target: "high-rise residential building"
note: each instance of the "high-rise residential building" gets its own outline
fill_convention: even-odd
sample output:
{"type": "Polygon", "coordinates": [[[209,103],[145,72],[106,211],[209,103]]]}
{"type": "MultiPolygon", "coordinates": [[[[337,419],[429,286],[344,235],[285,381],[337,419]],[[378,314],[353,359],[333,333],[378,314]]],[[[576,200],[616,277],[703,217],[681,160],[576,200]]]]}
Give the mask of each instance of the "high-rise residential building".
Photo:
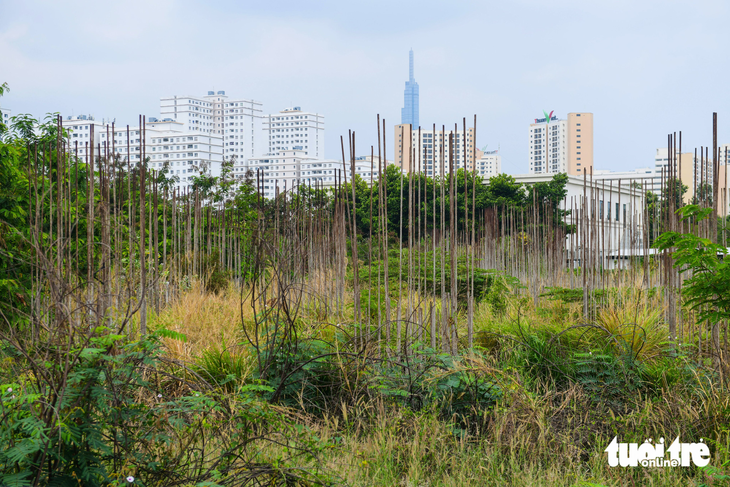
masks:
{"type": "Polygon", "coordinates": [[[420,143],[419,142],[419,130],[413,130],[411,124],[401,124],[394,127],[394,159],[393,163],[406,172],[410,170],[416,171],[420,170],[429,176],[440,175],[443,160],[443,172],[447,175],[449,171],[450,155],[453,151],[455,170],[464,167],[471,170],[473,161],[476,154],[474,144],[474,131],[473,127],[466,129],[466,140],[464,140],[464,130],[420,130],[420,143]],[[420,155],[414,148],[420,146],[420,155]]]}
{"type": "Polygon", "coordinates": [[[559,119],[551,113],[544,112],[544,117],[535,119],[529,128],[529,169],[531,174],[544,174],[565,173],[576,175],[590,174],[593,167],[593,114],[584,112],[576,113],[569,113],[567,120],[559,119]]]}
{"type": "Polygon", "coordinates": [[[719,189],[718,210],[718,216],[725,218],[730,214],[730,185],[727,162],[723,162],[719,167],[718,176],[719,189]]]}
{"type": "Polygon", "coordinates": [[[593,168],[593,157],[594,147],[593,138],[593,114],[585,112],[568,113],[567,126],[567,143],[568,147],[567,170],[567,174],[580,175],[592,172],[593,168]]]}
{"type": "Polygon", "coordinates": [[[167,166],[170,176],[174,177],[176,187],[182,190],[191,187],[193,176],[204,174],[215,176],[220,175],[223,158],[223,138],[218,134],[201,133],[187,130],[183,123],[171,121],[160,121],[152,116],[146,121],[144,131],[138,126],[130,127],[96,121],[90,114],[65,118],[62,122],[64,127],[68,132],[68,152],[77,156],[82,160],[87,160],[92,153],[95,158],[116,155],[121,163],[128,163],[133,168],[144,158],[149,158],[148,169],[155,171],[160,171],[167,166]]]}
{"type": "Polygon", "coordinates": [[[730,144],[721,144],[719,147],[718,185],[719,192],[718,207],[718,216],[723,217],[730,215],[730,183],[728,171],[728,164],[730,157],[730,144]]]}
{"type": "Polygon", "coordinates": [[[501,156],[498,150],[490,151],[484,151],[477,149],[476,152],[475,165],[475,169],[478,175],[479,175],[483,178],[489,178],[497,175],[501,173],[501,156]]]}
{"type": "Polygon", "coordinates": [[[545,174],[567,172],[567,121],[559,119],[551,113],[544,112],[545,117],[535,119],[529,128],[529,174],[545,174]]]}
{"type": "MultiPolygon", "coordinates": [[[[107,125],[94,127],[94,138],[98,140],[95,154],[99,155],[116,154],[123,163],[128,161],[133,168],[144,157],[149,159],[148,168],[154,171],[162,171],[166,166],[170,175],[175,181],[175,187],[182,190],[191,188],[193,177],[202,174],[219,177],[223,160],[223,138],[218,134],[201,133],[187,130],[183,123],[171,121],[159,121],[152,116],[145,124],[145,129],[141,130],[139,126],[133,127],[124,127],[107,125]]],[[[81,130],[78,135],[85,135],[87,131],[81,130]]],[[[71,131],[71,140],[72,144],[75,131],[71,131]]]]}
{"type": "Polygon", "coordinates": [[[303,151],[304,155],[316,158],[324,158],[325,150],[324,132],[325,128],[324,116],[316,113],[302,111],[300,107],[291,107],[274,114],[266,115],[263,120],[263,132],[268,139],[268,151],[265,155],[279,156],[285,151],[303,151]]]}
{"type": "Polygon", "coordinates": [[[257,146],[257,139],[260,133],[262,116],[262,103],[253,100],[228,98],[225,91],[208,91],[207,95],[201,97],[176,95],[171,97],[160,98],[160,110],[162,121],[173,121],[181,123],[185,131],[212,134],[221,136],[223,140],[223,154],[226,159],[234,158],[245,159],[253,157],[266,148],[257,146]]]}
{"type": "Polygon", "coordinates": [[[419,117],[419,86],[414,77],[414,59],[413,50],[411,49],[409,53],[409,79],[405,82],[404,99],[404,106],[401,111],[401,124],[409,124],[413,127],[417,128],[420,126],[419,117]]]}

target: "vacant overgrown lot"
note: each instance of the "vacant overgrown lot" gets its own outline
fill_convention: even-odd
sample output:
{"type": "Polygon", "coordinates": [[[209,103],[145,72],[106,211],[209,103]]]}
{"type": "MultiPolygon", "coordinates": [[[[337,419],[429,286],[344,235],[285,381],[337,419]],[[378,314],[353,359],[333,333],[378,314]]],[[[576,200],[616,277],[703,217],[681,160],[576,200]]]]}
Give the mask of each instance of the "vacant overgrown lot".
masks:
{"type": "MultiPolygon", "coordinates": [[[[264,377],[259,364],[271,353],[263,342],[258,349],[248,342],[256,321],[246,294],[233,286],[216,295],[196,286],[149,322],[159,339],[143,379],[149,409],[156,407],[153,394],[161,393],[167,401],[189,401],[201,394],[210,404],[185,404],[201,417],[157,425],[158,433],[177,442],[161,442],[167,450],[159,470],[188,468],[179,457],[182,448],[203,450],[202,443],[208,441],[208,457],[201,465],[214,465],[216,454],[228,446],[227,436],[244,422],[261,434],[246,447],[249,466],[268,464],[258,475],[262,482],[288,478],[303,485],[320,482],[364,485],[723,485],[727,480],[730,400],[721,369],[689,352],[692,346],[677,347],[664,335],[659,296],[643,296],[639,290],[626,289],[606,300],[594,323],[581,322],[579,306],[555,291],[540,299],[540,308],[506,288],[497,305],[483,302],[475,312],[476,347],[456,357],[418,343],[399,358],[377,347],[355,347],[351,316],[321,316],[321,309],[302,309],[297,321],[297,342],[290,350],[277,350],[264,377]],[[643,442],[647,437],[704,441],[711,445],[712,461],[707,468],[609,468],[604,450],[614,436],[625,442],[643,442]],[[220,408],[213,416],[230,424],[190,429],[220,408]]],[[[155,478],[153,469],[146,473],[141,459],[126,463],[131,476],[155,478]]],[[[116,348],[138,347],[130,337],[117,341],[116,348]]],[[[8,362],[3,372],[17,371],[22,360],[8,362]]],[[[230,471],[221,473],[220,484],[228,484],[230,471]]]]}
{"type": "Polygon", "coordinates": [[[564,174],[526,188],[505,174],[485,181],[462,168],[434,178],[382,164],[370,185],[362,177],[330,188],[304,184],[269,201],[263,197],[264,174],[233,175],[234,160],[224,161],[220,178],[200,170],[181,191],[168,163],[131,162],[109,151],[84,160],[73,154],[61,119],[40,122],[18,115],[0,144],[0,486],[75,486],[404,485],[727,485],[730,461],[727,324],[730,317],[730,265],[726,256],[727,220],[714,222],[708,200],[676,210],[672,198],[636,208],[635,219],[614,224],[595,211],[598,186],[585,187],[581,218],[568,225],[564,174]],[[614,437],[626,443],[676,438],[709,444],[712,459],[707,467],[610,468],[604,451],[614,437]],[[634,243],[630,255],[612,269],[599,232],[634,243]],[[642,211],[652,225],[638,226],[642,211]]]}

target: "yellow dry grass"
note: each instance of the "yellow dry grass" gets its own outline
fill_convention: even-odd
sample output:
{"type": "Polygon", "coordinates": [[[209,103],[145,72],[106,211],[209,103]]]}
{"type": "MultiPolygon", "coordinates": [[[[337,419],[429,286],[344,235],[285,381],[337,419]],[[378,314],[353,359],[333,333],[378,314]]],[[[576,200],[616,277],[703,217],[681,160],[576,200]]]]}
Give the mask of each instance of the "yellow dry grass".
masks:
{"type": "Polygon", "coordinates": [[[621,347],[632,350],[635,357],[645,360],[650,360],[663,355],[672,339],[668,334],[668,328],[664,321],[665,306],[658,293],[654,296],[649,296],[639,288],[628,288],[610,297],[605,306],[600,309],[596,320],[617,343],[621,347]]]}
{"type": "Polygon", "coordinates": [[[186,342],[165,338],[164,342],[171,356],[179,360],[190,361],[206,350],[213,348],[218,349],[235,347],[242,342],[242,320],[251,319],[253,312],[248,301],[241,303],[241,290],[232,284],[225,292],[216,295],[207,293],[201,283],[195,283],[191,290],[181,295],[178,300],[166,307],[159,315],[151,317],[149,326],[152,330],[163,328],[184,334],[187,338],[186,342]]]}

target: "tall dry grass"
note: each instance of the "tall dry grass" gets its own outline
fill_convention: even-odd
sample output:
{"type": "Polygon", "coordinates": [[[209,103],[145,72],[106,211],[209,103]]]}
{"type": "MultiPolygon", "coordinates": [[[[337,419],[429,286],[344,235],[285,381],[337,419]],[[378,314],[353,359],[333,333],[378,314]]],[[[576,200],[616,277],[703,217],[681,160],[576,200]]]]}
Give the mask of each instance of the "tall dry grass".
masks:
{"type": "Polygon", "coordinates": [[[238,348],[243,341],[242,328],[243,320],[252,320],[253,311],[248,300],[241,302],[242,295],[240,288],[231,283],[224,292],[216,294],[207,293],[201,282],[194,282],[191,289],[180,296],[178,300],[169,305],[157,315],[153,315],[148,322],[151,330],[162,328],[184,334],[187,338],[186,342],[164,337],[163,342],[172,358],[190,362],[201,356],[204,351],[211,349],[238,348]]]}
{"type": "MultiPolygon", "coordinates": [[[[603,449],[617,433],[623,441],[636,441],[641,437],[680,436],[691,442],[703,437],[713,446],[713,466],[730,460],[730,430],[722,425],[730,405],[730,393],[712,382],[697,377],[697,386],[668,386],[653,397],[632,397],[627,413],[616,418],[609,409],[598,407],[578,384],[561,391],[525,379],[526,372],[512,368],[501,371],[505,394],[494,409],[486,412],[488,419],[476,434],[454,434],[455,426],[431,409],[417,412],[372,397],[341,405],[340,410],[317,419],[292,409],[291,418],[312,428],[316,436],[333,444],[318,458],[337,482],[347,485],[457,486],[484,485],[546,486],[693,485],[713,485],[712,475],[679,469],[612,469],[607,466],[603,449]]],[[[204,351],[242,343],[241,322],[253,318],[250,302],[241,303],[241,290],[233,286],[219,295],[208,295],[201,286],[196,286],[152,320],[152,325],[186,334],[187,343],[164,339],[170,354],[182,360],[195,361],[204,351]]],[[[505,315],[496,315],[484,302],[476,307],[475,328],[501,335],[515,334],[518,317],[524,332],[540,330],[560,331],[577,323],[578,306],[541,299],[537,309],[532,300],[512,297],[505,315]]],[[[627,321],[655,325],[663,333],[658,304],[654,297],[626,295],[604,302],[604,315],[597,316],[609,330],[608,318],[618,324],[627,321]]],[[[345,292],[344,308],[339,314],[332,302],[323,307],[321,302],[305,299],[300,315],[307,335],[318,335],[333,324],[344,327],[353,320],[351,293],[345,292]]],[[[468,363],[496,376],[500,365],[493,357],[482,363],[468,363]]],[[[466,320],[459,320],[459,336],[466,337],[466,320]]],[[[660,349],[645,345],[647,358],[660,349]]],[[[323,275],[316,286],[331,285],[323,275]]],[[[267,455],[276,458],[276,446],[267,455]]]]}
{"type": "MultiPolygon", "coordinates": [[[[612,468],[607,465],[604,450],[614,433],[602,430],[597,411],[590,409],[590,401],[577,387],[560,393],[548,392],[543,396],[516,389],[493,413],[494,418],[488,429],[475,436],[454,436],[452,426],[434,411],[413,412],[407,409],[393,408],[378,402],[346,408],[341,414],[327,418],[313,428],[319,436],[335,444],[322,458],[327,468],[343,485],[364,486],[558,486],[678,486],[723,485],[721,474],[677,468],[612,468]]],[[[661,405],[647,405],[629,418],[630,428],[636,428],[635,440],[645,432],[650,436],[661,433],[660,418],[670,411],[661,405]]],[[[727,458],[727,454],[718,454],[712,464],[721,465],[727,458]]],[[[689,412],[676,420],[689,420],[693,413],[689,412]]]]}

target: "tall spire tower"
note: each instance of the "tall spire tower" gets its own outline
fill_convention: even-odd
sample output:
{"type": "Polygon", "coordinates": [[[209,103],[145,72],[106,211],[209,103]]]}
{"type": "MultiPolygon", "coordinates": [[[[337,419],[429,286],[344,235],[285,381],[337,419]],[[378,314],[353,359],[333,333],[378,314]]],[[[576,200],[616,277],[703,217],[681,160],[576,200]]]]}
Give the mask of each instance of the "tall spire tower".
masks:
{"type": "Polygon", "coordinates": [[[414,129],[419,127],[419,87],[414,77],[414,59],[413,50],[411,49],[409,53],[409,80],[405,82],[404,101],[404,106],[401,111],[402,124],[410,124],[414,129]]]}

